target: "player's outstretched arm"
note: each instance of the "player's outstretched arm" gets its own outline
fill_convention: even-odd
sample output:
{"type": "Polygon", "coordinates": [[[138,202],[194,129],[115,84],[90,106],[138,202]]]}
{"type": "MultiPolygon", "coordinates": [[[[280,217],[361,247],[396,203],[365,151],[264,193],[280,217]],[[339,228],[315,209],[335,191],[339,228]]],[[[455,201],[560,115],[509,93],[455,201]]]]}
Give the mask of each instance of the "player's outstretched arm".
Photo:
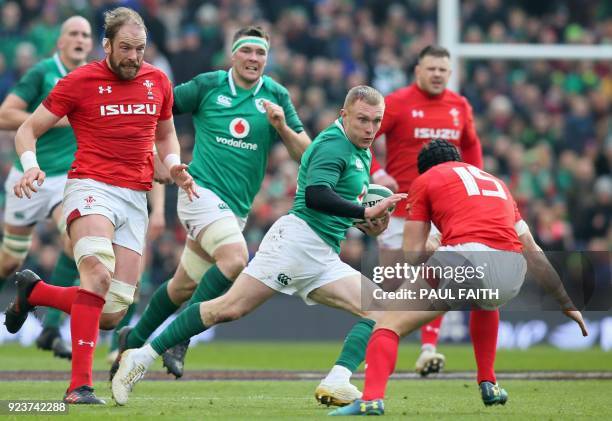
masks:
{"type": "Polygon", "coordinates": [[[188,166],[180,162],[180,147],[176,133],[172,117],[166,120],[159,120],[156,131],[155,143],[158,153],[159,158],[167,167],[174,182],[187,193],[190,200],[193,200],[194,197],[199,197],[196,191],[196,186],[194,180],[187,171],[188,166]]]}
{"type": "Polygon", "coordinates": [[[528,269],[533,275],[536,281],[545,291],[553,296],[559,303],[564,314],[576,322],[579,326],[584,337],[588,335],[588,331],[582,317],[581,313],[576,308],[564,287],[558,274],[545,255],[543,251],[535,241],[530,231],[528,230],[518,237],[523,246],[523,254],[527,262],[528,269]]]}
{"type": "Polygon", "coordinates": [[[404,226],[402,247],[406,260],[412,265],[417,265],[426,261],[433,252],[434,251],[428,249],[427,245],[431,223],[423,221],[406,220],[404,226]]]}
{"type": "Polygon", "coordinates": [[[20,181],[15,184],[14,189],[15,194],[20,198],[24,195],[30,198],[32,192],[37,192],[37,186],[40,186],[44,182],[45,174],[39,167],[36,157],[36,140],[56,124],[61,118],[52,113],[45,107],[41,103],[37,108],[24,122],[17,131],[15,139],[16,152],[19,157],[24,170],[24,173],[20,181]]]}
{"type": "Polygon", "coordinates": [[[303,153],[311,143],[311,139],[304,131],[297,133],[287,125],[283,108],[278,105],[264,100],[263,105],[266,111],[266,115],[270,124],[274,127],[279,134],[283,142],[287,148],[292,159],[293,159],[299,163],[303,153]]]}

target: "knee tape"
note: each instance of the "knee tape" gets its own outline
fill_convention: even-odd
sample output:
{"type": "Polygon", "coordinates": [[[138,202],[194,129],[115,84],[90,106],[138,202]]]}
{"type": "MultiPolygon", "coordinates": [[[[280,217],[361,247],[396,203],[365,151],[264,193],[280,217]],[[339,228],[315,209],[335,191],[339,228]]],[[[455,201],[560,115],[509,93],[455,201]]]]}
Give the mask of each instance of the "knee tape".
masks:
{"type": "Polygon", "coordinates": [[[32,235],[20,235],[10,234],[5,229],[1,249],[2,251],[8,255],[20,260],[25,260],[32,242],[32,235]]]}
{"type": "Polygon", "coordinates": [[[110,239],[103,237],[87,236],[78,240],[74,246],[74,257],[78,268],[83,258],[90,256],[94,256],[113,274],[115,270],[115,258],[112,243],[110,239]]]}
{"type": "Polygon", "coordinates": [[[181,264],[186,273],[189,277],[191,279],[197,283],[199,283],[204,274],[213,266],[213,263],[207,261],[200,256],[192,250],[189,247],[185,246],[180,261],[181,264]]]}
{"type": "Polygon", "coordinates": [[[106,302],[105,303],[102,312],[107,314],[120,312],[128,308],[133,302],[136,289],[136,285],[131,285],[112,278],[110,287],[105,297],[106,302]]]}
{"type": "Polygon", "coordinates": [[[200,242],[202,249],[212,256],[215,250],[221,245],[237,243],[244,243],[245,241],[237,221],[233,216],[215,221],[206,227],[201,237],[200,242]]]}

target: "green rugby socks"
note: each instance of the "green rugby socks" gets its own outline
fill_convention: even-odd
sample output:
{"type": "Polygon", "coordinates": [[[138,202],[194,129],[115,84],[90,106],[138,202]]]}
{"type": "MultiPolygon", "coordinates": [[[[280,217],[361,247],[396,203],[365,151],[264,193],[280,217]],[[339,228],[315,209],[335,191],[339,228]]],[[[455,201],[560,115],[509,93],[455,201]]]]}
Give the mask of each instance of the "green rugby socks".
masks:
{"type": "Polygon", "coordinates": [[[209,301],[222,295],[227,291],[232,284],[232,281],[225,277],[216,264],[215,264],[205,273],[193,294],[189,302],[189,305],[205,301],[209,301]]]}
{"type": "Polygon", "coordinates": [[[341,353],[335,364],[347,368],[351,373],[356,371],[365,358],[365,352],[375,323],[376,322],[370,319],[362,318],[354,325],[347,335],[345,339],[341,353]]]}
{"type": "Polygon", "coordinates": [[[127,343],[128,348],[137,348],[142,346],[153,332],[171,315],[180,307],[173,303],[170,298],[167,291],[169,280],[165,282],[156,290],[137,325],[131,330],[128,336],[127,343]]]}
{"type": "Polygon", "coordinates": [[[161,355],[167,350],[178,344],[183,342],[200,333],[208,329],[202,322],[200,314],[200,303],[196,303],[190,305],[178,315],[176,319],[157,337],[150,344],[157,354],[161,355]]]}

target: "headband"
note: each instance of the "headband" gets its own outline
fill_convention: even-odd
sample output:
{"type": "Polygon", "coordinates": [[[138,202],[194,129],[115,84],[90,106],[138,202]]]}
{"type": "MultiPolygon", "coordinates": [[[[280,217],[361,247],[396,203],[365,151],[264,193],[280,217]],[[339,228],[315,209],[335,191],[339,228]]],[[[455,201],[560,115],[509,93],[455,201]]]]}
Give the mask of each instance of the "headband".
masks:
{"type": "Polygon", "coordinates": [[[232,55],[240,48],[245,45],[250,44],[248,45],[253,45],[264,48],[267,52],[269,48],[268,42],[263,38],[252,36],[242,37],[237,40],[233,43],[231,51],[232,55]]]}

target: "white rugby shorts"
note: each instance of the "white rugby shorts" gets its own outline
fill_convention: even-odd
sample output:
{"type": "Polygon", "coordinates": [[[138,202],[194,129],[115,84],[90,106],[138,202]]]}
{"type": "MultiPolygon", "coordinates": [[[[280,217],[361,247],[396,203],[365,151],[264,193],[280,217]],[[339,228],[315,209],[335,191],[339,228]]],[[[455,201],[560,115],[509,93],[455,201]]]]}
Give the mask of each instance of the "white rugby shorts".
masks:
{"type": "Polygon", "coordinates": [[[183,189],[179,189],[177,205],[177,213],[182,224],[185,228],[189,237],[194,241],[201,231],[213,222],[226,217],[235,217],[241,230],[243,230],[248,218],[237,216],[221,198],[211,190],[197,185],[197,192],[200,197],[193,197],[193,201],[190,201],[187,194],[183,189]]]}
{"type": "Polygon", "coordinates": [[[116,228],[112,243],[130,249],[142,255],[144,248],[144,243],[148,222],[147,201],[146,192],[112,185],[90,179],[69,179],[66,183],[63,205],[64,216],[68,224],[80,216],[93,215],[102,215],[108,218],[116,228]]]}
{"type": "Polygon", "coordinates": [[[343,278],[354,275],[361,276],[359,272],[341,260],[338,254],[314,232],[306,222],[297,216],[291,214],[280,217],[273,225],[264,237],[256,254],[245,269],[245,273],[257,279],[272,289],[288,295],[299,295],[309,306],[317,303],[307,297],[313,290],[343,278]]]}
{"type": "Polygon", "coordinates": [[[497,250],[480,243],[466,243],[457,245],[439,247],[425,265],[433,267],[440,266],[444,268],[453,267],[465,268],[471,266],[475,270],[469,272],[471,276],[465,276],[465,269],[462,269],[463,275],[440,279],[437,290],[450,289],[452,299],[444,300],[451,309],[479,308],[487,310],[495,310],[516,296],[519,292],[524,281],[527,269],[527,264],[521,253],[509,251],[497,250]],[[490,292],[496,292],[494,297],[490,292]],[[471,296],[468,291],[473,291],[471,296]]]}
{"type": "Polygon", "coordinates": [[[5,224],[16,226],[28,226],[33,225],[50,217],[52,212],[55,207],[61,204],[64,190],[67,179],[67,175],[62,175],[46,177],[42,186],[37,186],[38,191],[32,193],[31,198],[24,197],[19,199],[15,194],[13,190],[14,185],[22,178],[23,173],[12,166],[5,183],[6,201],[4,218],[5,224]]]}

